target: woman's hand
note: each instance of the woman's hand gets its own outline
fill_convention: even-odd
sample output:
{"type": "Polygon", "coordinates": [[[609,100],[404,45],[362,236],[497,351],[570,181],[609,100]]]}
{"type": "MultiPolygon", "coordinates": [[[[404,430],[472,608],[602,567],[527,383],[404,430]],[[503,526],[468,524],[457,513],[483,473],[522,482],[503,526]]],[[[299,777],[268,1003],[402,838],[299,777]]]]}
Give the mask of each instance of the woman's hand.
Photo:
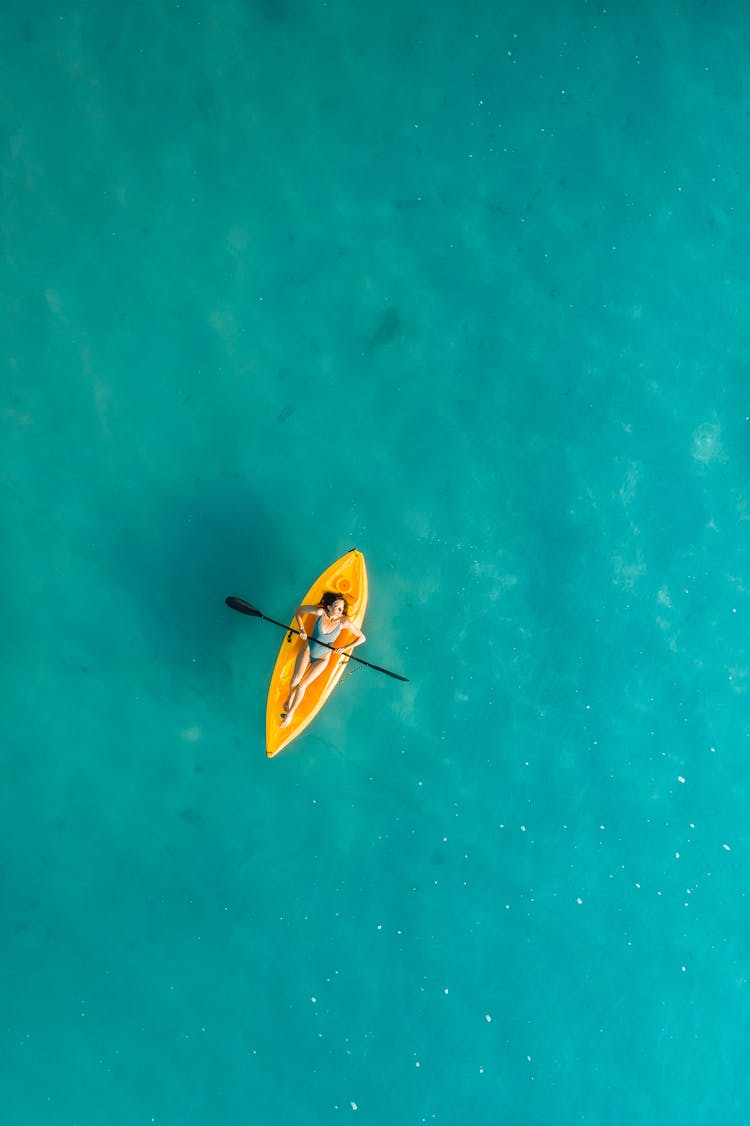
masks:
{"type": "Polygon", "coordinates": [[[299,631],[299,635],[302,641],[304,642],[307,640],[307,636],[306,632],[302,626],[299,631]]]}

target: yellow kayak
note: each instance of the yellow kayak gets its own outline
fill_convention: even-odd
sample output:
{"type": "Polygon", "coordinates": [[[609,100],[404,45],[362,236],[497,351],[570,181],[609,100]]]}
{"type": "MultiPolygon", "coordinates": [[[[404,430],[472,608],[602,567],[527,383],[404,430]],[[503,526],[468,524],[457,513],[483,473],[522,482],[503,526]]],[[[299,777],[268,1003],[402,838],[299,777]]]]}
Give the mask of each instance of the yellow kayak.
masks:
{"type": "MultiPolygon", "coordinates": [[[[287,634],[282,644],[274,669],[269,689],[266,718],[266,753],[271,758],[288,745],[309,725],[328,699],[343,674],[347,661],[346,655],[351,649],[344,649],[340,656],[332,652],[327,666],[321,675],[311,682],[288,727],[282,729],[280,724],[297,655],[304,643],[296,634],[287,634]]],[[[327,590],[340,594],[347,604],[349,618],[362,629],[368,600],[368,583],[364,557],[360,551],[352,550],[328,567],[319,577],[300,601],[300,605],[317,605],[327,590]]],[[[312,633],[314,620],[311,614],[305,622],[305,632],[312,633]]],[[[289,629],[297,629],[297,623],[293,616],[289,629]]],[[[341,635],[346,645],[346,630],[341,635]]]]}

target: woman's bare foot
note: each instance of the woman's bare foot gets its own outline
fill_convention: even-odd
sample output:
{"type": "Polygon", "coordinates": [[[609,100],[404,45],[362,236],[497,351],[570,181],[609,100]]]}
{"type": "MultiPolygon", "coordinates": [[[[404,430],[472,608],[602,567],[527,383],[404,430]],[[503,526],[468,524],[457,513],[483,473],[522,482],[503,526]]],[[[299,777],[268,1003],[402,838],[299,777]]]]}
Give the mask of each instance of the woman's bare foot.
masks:
{"type": "Polygon", "coordinates": [[[287,712],[281,720],[280,724],[280,728],[284,728],[288,727],[291,722],[293,716],[293,712],[287,712]]]}

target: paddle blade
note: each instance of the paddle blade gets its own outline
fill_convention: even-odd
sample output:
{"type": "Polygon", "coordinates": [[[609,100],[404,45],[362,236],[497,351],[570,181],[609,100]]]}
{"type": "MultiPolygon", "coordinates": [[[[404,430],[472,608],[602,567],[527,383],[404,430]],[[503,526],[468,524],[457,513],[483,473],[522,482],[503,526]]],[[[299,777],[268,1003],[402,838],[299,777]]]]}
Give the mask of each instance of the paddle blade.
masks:
{"type": "Polygon", "coordinates": [[[409,682],[408,678],[381,667],[370,663],[369,667],[377,671],[379,671],[397,680],[408,683],[409,682]]]}
{"type": "Polygon", "coordinates": [[[244,600],[235,596],[228,596],[225,600],[226,605],[232,609],[249,616],[258,617],[263,617],[260,611],[244,600]]]}

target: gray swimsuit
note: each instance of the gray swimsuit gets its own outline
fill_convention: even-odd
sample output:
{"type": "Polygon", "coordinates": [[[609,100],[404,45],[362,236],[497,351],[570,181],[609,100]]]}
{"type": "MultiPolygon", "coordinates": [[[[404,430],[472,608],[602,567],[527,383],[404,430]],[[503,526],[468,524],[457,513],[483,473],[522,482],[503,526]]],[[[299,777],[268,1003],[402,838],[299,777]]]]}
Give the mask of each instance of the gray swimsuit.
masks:
{"type": "Polygon", "coordinates": [[[310,660],[316,660],[327,658],[330,652],[326,647],[316,644],[316,639],[324,639],[328,644],[332,644],[340,632],[343,624],[339,623],[331,632],[324,632],[322,629],[322,616],[317,618],[312,634],[309,640],[310,652],[310,660]]]}

